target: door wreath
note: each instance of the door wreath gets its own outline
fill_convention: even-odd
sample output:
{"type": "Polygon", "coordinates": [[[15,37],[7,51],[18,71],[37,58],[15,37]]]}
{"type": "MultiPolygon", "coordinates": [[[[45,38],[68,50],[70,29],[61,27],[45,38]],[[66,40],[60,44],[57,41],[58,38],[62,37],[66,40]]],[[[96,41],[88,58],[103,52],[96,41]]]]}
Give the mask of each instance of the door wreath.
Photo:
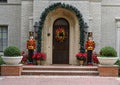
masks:
{"type": "Polygon", "coordinates": [[[64,28],[60,27],[56,29],[55,34],[55,38],[57,42],[63,42],[65,39],[65,35],[66,37],[64,28]]]}

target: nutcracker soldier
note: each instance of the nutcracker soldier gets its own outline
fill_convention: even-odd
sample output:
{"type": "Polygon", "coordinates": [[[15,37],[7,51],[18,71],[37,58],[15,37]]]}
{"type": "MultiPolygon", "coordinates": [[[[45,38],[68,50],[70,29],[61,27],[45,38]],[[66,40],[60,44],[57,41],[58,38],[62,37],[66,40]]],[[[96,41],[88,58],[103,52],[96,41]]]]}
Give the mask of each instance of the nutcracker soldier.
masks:
{"type": "Polygon", "coordinates": [[[28,54],[29,58],[28,56],[29,63],[33,63],[33,59],[32,58],[34,51],[36,48],[36,42],[33,36],[33,32],[29,32],[30,39],[28,41],[27,39],[27,44],[28,54]]]}
{"type": "Polygon", "coordinates": [[[88,41],[87,39],[86,44],[87,56],[87,65],[93,65],[92,62],[92,53],[95,47],[95,43],[92,36],[92,32],[89,32],[88,35],[88,41]]]}

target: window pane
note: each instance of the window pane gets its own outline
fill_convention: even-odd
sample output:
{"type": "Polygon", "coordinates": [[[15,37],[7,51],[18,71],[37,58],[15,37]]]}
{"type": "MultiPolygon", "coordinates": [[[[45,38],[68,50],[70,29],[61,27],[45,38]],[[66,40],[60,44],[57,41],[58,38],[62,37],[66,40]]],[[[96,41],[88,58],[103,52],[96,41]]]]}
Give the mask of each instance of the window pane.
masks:
{"type": "Polygon", "coordinates": [[[6,39],[3,39],[3,44],[8,42],[7,41],[6,39]]]}
{"type": "Polygon", "coordinates": [[[0,36],[0,51],[3,51],[5,47],[6,48],[8,44],[8,26],[0,26],[0,31],[1,29],[0,36]]]}
{"type": "Polygon", "coordinates": [[[3,46],[3,50],[2,48],[3,52],[7,46],[3,46]]]}
{"type": "Polygon", "coordinates": [[[0,2],[7,2],[7,0],[0,0],[0,2]]]}
{"type": "Polygon", "coordinates": [[[3,46],[7,46],[7,40],[3,40],[3,46]]]}
{"type": "Polygon", "coordinates": [[[3,43],[3,46],[7,46],[7,43],[3,43]]]}
{"type": "Polygon", "coordinates": [[[0,38],[0,46],[2,46],[2,40],[0,38]]]}
{"type": "Polygon", "coordinates": [[[7,37],[6,33],[3,33],[3,39],[6,39],[7,37]]]}
{"type": "Polygon", "coordinates": [[[0,51],[3,51],[2,46],[0,46],[0,51]]]}
{"type": "Polygon", "coordinates": [[[2,38],[2,27],[0,27],[0,38],[2,38]]]}
{"type": "Polygon", "coordinates": [[[2,35],[1,37],[2,33],[0,33],[0,40],[2,37],[2,35]]]}

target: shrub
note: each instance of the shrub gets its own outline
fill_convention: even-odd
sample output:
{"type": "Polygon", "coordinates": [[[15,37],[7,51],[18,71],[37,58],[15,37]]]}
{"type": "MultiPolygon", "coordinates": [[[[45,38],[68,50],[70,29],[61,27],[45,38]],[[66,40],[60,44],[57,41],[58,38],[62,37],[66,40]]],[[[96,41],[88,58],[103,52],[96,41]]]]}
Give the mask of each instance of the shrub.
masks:
{"type": "Polygon", "coordinates": [[[4,64],[4,62],[1,57],[0,55],[0,65],[4,64]]]}
{"type": "Polygon", "coordinates": [[[120,66],[120,59],[118,60],[116,60],[118,61],[114,64],[120,66]]]}
{"type": "Polygon", "coordinates": [[[101,48],[100,52],[100,56],[103,57],[117,57],[117,53],[115,49],[113,47],[107,46],[102,48],[101,48]]]}
{"type": "Polygon", "coordinates": [[[20,49],[14,46],[11,46],[7,47],[4,51],[4,56],[15,56],[13,57],[17,56],[21,56],[21,52],[20,49]]]}
{"type": "Polygon", "coordinates": [[[119,66],[119,77],[120,75],[120,59],[114,64],[117,65],[119,66]]]}

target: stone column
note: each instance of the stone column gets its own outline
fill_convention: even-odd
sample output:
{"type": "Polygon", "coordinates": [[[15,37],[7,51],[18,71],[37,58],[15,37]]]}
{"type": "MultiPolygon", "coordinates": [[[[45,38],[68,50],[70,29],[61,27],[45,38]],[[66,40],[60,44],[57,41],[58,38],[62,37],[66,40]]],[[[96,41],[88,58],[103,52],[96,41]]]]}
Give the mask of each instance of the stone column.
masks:
{"type": "Polygon", "coordinates": [[[120,17],[116,17],[115,19],[116,23],[115,21],[116,25],[117,31],[117,46],[116,44],[117,50],[117,54],[120,58],[120,17]]]}

